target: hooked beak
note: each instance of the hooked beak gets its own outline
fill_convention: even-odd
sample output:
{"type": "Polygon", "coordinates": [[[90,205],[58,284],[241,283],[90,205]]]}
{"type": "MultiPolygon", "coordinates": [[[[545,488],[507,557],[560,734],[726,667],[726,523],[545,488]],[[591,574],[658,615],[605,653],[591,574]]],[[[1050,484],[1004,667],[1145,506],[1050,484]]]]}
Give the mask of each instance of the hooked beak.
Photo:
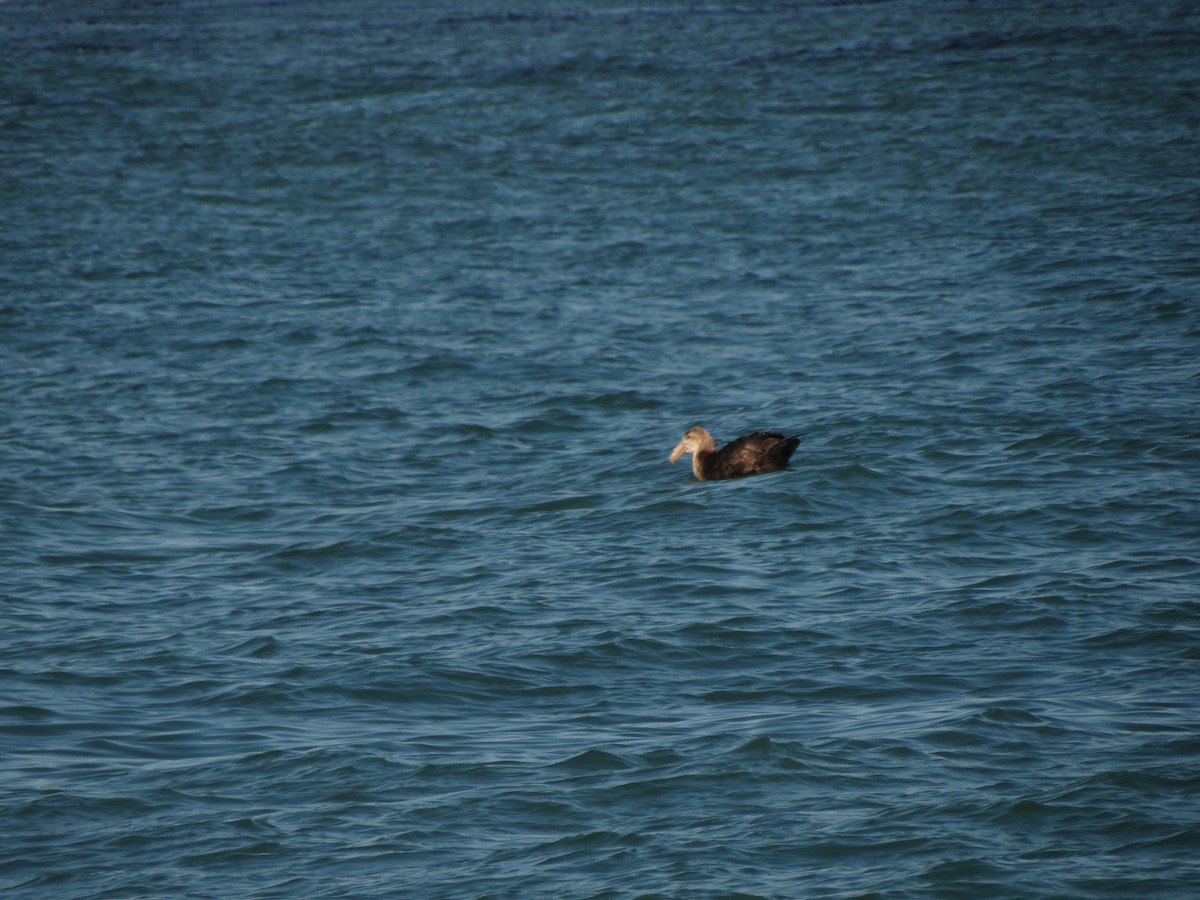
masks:
{"type": "Polygon", "coordinates": [[[672,451],[669,457],[669,461],[672,463],[676,462],[677,460],[686,450],[685,444],[681,441],[672,451]]]}

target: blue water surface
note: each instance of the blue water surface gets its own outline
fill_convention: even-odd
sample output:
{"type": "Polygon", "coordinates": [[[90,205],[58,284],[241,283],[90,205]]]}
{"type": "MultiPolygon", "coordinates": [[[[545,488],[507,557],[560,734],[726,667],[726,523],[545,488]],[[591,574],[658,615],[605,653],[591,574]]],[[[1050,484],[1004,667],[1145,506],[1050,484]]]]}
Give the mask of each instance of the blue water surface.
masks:
{"type": "Polygon", "coordinates": [[[0,1],[0,592],[0,889],[6,897],[1194,897],[1200,872],[1200,9],[1192,2],[598,2],[41,2],[0,1]],[[693,423],[726,440],[760,428],[805,434],[789,471],[704,484],[666,454],[693,423]]]}

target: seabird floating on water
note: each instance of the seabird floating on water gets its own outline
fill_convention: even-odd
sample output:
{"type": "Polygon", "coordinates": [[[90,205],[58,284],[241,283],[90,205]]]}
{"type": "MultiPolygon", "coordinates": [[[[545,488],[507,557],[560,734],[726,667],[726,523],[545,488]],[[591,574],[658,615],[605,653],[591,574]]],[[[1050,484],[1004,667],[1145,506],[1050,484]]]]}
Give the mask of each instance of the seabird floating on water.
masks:
{"type": "Polygon", "coordinates": [[[692,471],[699,481],[728,479],[780,470],[787,467],[788,461],[800,442],[800,437],[771,432],[758,432],[740,437],[732,441],[718,451],[712,435],[703,427],[696,426],[689,429],[671,453],[669,459],[673,463],[684,453],[692,453],[692,471]]]}

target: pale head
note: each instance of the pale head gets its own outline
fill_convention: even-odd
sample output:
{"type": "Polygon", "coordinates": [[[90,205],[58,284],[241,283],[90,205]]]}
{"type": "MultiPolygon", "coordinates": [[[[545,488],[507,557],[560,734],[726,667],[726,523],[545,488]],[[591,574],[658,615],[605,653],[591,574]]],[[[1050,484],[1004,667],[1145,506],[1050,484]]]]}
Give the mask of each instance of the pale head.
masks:
{"type": "Polygon", "coordinates": [[[711,452],[715,450],[715,442],[712,436],[704,427],[694,426],[685,432],[680,442],[672,451],[669,458],[673,464],[683,453],[693,453],[694,461],[698,452],[711,452]]]}

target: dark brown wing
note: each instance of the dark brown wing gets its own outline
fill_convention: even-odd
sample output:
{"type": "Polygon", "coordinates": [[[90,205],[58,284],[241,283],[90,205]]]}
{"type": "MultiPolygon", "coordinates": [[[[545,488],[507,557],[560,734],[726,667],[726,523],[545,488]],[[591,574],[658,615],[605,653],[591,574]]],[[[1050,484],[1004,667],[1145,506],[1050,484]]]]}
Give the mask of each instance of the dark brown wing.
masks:
{"type": "Polygon", "coordinates": [[[772,432],[757,432],[752,434],[739,437],[705,459],[704,466],[706,477],[711,480],[727,479],[774,471],[784,468],[800,442],[799,436],[788,436],[772,432]]]}

